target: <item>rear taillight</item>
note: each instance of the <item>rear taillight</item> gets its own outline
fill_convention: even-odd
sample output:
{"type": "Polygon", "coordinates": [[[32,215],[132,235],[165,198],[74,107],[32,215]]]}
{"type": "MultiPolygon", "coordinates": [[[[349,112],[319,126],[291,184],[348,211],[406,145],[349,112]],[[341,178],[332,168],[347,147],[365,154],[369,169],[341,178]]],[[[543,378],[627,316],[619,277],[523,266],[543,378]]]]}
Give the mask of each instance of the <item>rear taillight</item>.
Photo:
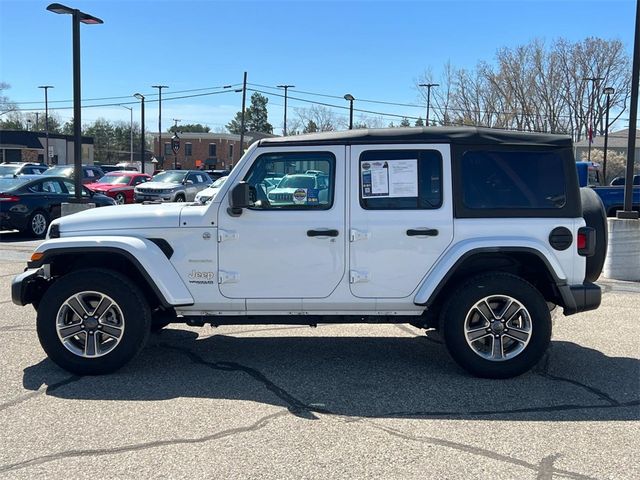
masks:
{"type": "Polygon", "coordinates": [[[593,256],[595,252],[596,242],[596,232],[594,228],[590,227],[582,227],[578,229],[577,242],[577,250],[579,255],[588,257],[593,256]]]}
{"type": "Polygon", "coordinates": [[[0,202],[16,202],[20,201],[20,197],[18,196],[7,194],[0,193],[0,202]]]}

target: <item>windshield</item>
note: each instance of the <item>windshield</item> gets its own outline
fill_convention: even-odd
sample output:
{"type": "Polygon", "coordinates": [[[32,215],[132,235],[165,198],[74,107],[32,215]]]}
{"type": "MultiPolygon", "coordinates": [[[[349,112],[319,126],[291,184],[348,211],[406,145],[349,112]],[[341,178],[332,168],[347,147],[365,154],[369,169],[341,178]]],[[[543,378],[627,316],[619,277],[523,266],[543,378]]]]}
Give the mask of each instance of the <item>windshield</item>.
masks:
{"type": "Polygon", "coordinates": [[[25,179],[19,178],[0,178],[0,192],[4,192],[15,188],[29,181],[25,179]]]}
{"type": "Polygon", "coordinates": [[[117,184],[128,185],[130,181],[130,176],[120,175],[106,175],[98,179],[96,183],[107,184],[117,184]]]}
{"type": "Polygon", "coordinates": [[[12,175],[17,173],[20,168],[20,165],[0,165],[0,175],[12,175]]]}
{"type": "Polygon", "coordinates": [[[152,181],[156,182],[175,183],[181,183],[184,179],[186,175],[186,172],[172,171],[164,172],[158,174],[153,177],[152,181]]]}
{"type": "Polygon", "coordinates": [[[57,166],[59,167],[54,167],[47,170],[43,173],[43,175],[52,176],[65,176],[69,177],[73,175],[73,167],[67,166],[57,166]]]}
{"type": "Polygon", "coordinates": [[[287,176],[282,179],[277,188],[315,188],[315,182],[313,177],[303,176],[287,176]]]}
{"type": "Polygon", "coordinates": [[[210,187],[211,188],[220,188],[224,183],[228,177],[226,175],[225,177],[221,177],[214,182],[210,187]]]}

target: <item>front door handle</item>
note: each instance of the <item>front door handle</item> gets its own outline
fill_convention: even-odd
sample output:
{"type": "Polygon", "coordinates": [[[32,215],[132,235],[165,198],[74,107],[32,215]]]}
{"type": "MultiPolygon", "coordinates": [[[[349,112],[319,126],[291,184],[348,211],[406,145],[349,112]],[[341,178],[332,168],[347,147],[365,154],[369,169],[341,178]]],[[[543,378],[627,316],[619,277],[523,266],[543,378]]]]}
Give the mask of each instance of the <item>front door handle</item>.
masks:
{"type": "Polygon", "coordinates": [[[439,233],[438,229],[420,228],[418,229],[410,229],[406,231],[407,236],[437,236],[439,233]]]}
{"type": "Polygon", "coordinates": [[[316,230],[308,230],[307,232],[307,236],[310,237],[336,237],[339,235],[339,231],[334,229],[318,229],[316,230]]]}

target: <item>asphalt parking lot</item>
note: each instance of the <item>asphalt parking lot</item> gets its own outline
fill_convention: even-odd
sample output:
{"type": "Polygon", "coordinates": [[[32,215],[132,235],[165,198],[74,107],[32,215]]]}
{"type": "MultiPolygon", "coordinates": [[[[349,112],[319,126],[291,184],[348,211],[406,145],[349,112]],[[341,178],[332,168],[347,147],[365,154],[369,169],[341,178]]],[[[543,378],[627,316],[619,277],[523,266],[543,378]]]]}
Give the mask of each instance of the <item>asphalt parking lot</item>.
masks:
{"type": "Polygon", "coordinates": [[[10,299],[11,277],[22,271],[35,243],[15,233],[0,233],[0,478],[274,478],[371,478],[640,479],[640,283],[604,281],[603,307],[596,311],[556,319],[553,344],[546,358],[534,371],[513,380],[495,381],[472,378],[455,365],[438,339],[409,326],[363,325],[304,327],[260,326],[205,328],[173,326],[153,336],[141,356],[113,376],[76,377],[56,367],[41,351],[35,331],[35,310],[14,306],[10,299]]]}

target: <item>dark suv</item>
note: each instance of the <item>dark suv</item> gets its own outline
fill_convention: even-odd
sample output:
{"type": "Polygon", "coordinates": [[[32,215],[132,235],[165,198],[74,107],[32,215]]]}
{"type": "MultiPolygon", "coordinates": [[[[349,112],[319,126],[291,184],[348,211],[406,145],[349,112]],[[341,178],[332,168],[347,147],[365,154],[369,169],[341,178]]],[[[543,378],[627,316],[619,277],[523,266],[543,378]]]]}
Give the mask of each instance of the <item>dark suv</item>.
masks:
{"type": "MultiPolygon", "coordinates": [[[[82,165],[82,183],[87,184],[95,182],[104,175],[104,171],[99,166],[93,165],[82,165]]],[[[59,165],[49,169],[43,175],[57,176],[61,176],[72,179],[74,178],[74,165],[59,165]]]]}

